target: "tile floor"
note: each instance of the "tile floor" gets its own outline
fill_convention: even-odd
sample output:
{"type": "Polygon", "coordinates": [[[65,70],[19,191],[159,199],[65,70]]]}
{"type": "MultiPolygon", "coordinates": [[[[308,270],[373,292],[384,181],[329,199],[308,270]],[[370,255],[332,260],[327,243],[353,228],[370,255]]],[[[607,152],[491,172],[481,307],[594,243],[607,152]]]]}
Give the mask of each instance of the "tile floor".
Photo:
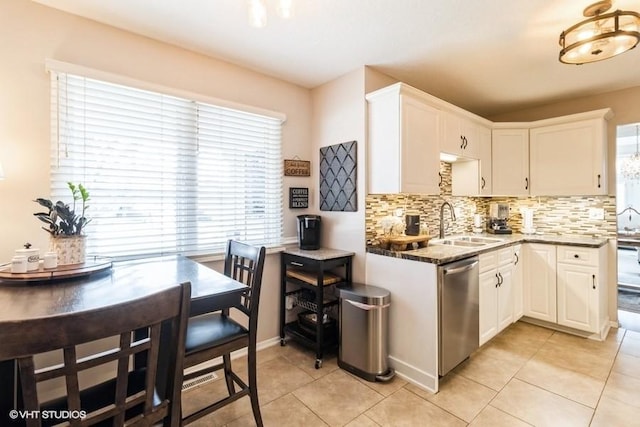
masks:
{"type": "MultiPolygon", "coordinates": [[[[321,369],[314,369],[314,354],[292,342],[283,347],[275,346],[259,352],[258,385],[264,426],[345,426],[354,427],[377,426],[604,426],[640,426],[640,315],[625,322],[634,329],[612,329],[605,342],[597,342],[519,322],[508,328],[441,380],[440,393],[429,393],[397,377],[387,383],[369,383],[338,368],[335,356],[326,358],[321,369]]],[[[193,426],[254,426],[248,397],[201,419],[193,426]]],[[[197,406],[199,401],[211,393],[224,393],[224,381],[216,380],[187,391],[183,399],[186,412],[197,406]]]]}

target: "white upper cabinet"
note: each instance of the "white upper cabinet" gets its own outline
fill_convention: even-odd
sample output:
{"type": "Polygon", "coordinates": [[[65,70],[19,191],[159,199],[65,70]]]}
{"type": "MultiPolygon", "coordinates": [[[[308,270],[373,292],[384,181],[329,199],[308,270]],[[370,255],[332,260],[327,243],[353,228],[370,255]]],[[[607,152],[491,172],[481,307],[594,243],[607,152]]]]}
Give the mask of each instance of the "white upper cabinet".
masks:
{"type": "Polygon", "coordinates": [[[489,128],[481,127],[479,129],[479,195],[487,196],[492,194],[492,133],[489,128]]]}
{"type": "Polygon", "coordinates": [[[440,143],[440,151],[446,153],[462,157],[473,159],[478,159],[480,151],[480,143],[479,139],[480,131],[479,126],[470,120],[455,113],[443,111],[441,116],[442,120],[442,133],[440,143]]]}
{"type": "Polygon", "coordinates": [[[371,93],[367,95],[368,107],[368,193],[375,194],[398,193],[439,194],[439,165],[440,111],[423,100],[420,91],[403,84],[399,83],[371,93]]]}
{"type": "Polygon", "coordinates": [[[606,164],[607,160],[607,126],[606,117],[610,116],[610,109],[553,119],[566,122],[533,127],[530,130],[530,161],[531,195],[598,195],[607,194],[606,164]],[[585,116],[596,116],[591,118],[580,119],[585,116]]]}
{"type": "Polygon", "coordinates": [[[491,165],[492,177],[492,194],[499,196],[509,195],[507,196],[528,195],[530,187],[529,170],[529,132],[527,128],[522,128],[508,129],[492,129],[491,165]]]}

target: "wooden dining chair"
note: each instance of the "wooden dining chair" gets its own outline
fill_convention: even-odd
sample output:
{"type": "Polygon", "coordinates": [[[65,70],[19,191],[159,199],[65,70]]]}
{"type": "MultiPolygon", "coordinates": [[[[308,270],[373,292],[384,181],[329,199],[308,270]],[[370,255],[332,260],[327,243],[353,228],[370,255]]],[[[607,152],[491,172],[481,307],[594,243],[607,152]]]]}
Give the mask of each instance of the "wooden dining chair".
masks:
{"type": "Polygon", "coordinates": [[[182,362],[191,291],[191,284],[187,282],[139,298],[110,306],[87,310],[56,317],[28,319],[3,326],[1,333],[3,340],[0,350],[0,360],[13,359],[17,361],[24,410],[22,417],[28,427],[37,427],[62,423],[73,426],[147,426],[161,423],[165,426],[180,426],[180,387],[182,383],[182,362]],[[64,395],[55,396],[45,402],[42,396],[47,388],[51,391],[60,388],[60,381],[64,384],[64,395]],[[110,378],[97,384],[86,383],[86,377],[99,375],[110,378]],[[51,359],[53,354],[61,357],[52,365],[42,366],[43,360],[51,359]],[[92,349],[110,344],[109,349],[84,355],[92,349]]]}
{"type": "Polygon", "coordinates": [[[190,318],[187,327],[184,364],[186,369],[215,359],[215,365],[201,368],[184,376],[185,381],[222,369],[225,379],[228,396],[216,400],[189,415],[183,415],[183,425],[188,424],[244,396],[249,395],[256,425],[263,426],[258,400],[256,373],[256,339],[259,301],[265,255],[265,247],[259,248],[236,241],[230,240],[227,245],[224,267],[224,274],[247,285],[240,304],[235,308],[246,317],[246,327],[231,318],[228,310],[204,314],[190,318]],[[247,348],[248,365],[247,369],[248,385],[231,369],[231,352],[247,348]],[[235,389],[236,384],[240,390],[235,389]]]}

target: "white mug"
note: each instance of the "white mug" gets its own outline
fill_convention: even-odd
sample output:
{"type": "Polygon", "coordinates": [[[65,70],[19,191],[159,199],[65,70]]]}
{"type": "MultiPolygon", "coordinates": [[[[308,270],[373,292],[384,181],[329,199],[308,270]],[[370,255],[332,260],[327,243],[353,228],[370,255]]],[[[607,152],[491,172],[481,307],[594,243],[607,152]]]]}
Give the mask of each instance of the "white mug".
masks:
{"type": "Polygon", "coordinates": [[[57,268],[58,262],[57,253],[55,252],[46,252],[44,256],[43,267],[46,269],[52,269],[57,268]]]}
{"type": "Polygon", "coordinates": [[[27,271],[27,257],[25,256],[15,256],[12,258],[11,265],[11,272],[14,273],[26,273],[27,271]]]}

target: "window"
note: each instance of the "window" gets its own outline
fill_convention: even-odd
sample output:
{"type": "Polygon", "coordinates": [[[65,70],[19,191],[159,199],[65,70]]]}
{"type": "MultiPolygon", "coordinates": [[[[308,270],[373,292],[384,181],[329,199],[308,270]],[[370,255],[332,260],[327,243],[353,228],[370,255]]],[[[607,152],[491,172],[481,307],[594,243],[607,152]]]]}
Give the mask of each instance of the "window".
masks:
{"type": "Polygon", "coordinates": [[[183,253],[189,254],[221,252],[230,238],[268,246],[281,244],[283,231],[283,210],[281,132],[283,117],[256,113],[121,85],[58,71],[51,71],[52,150],[51,163],[52,200],[71,201],[66,182],[82,183],[91,194],[87,216],[92,219],[87,228],[89,253],[119,258],[158,254],[183,253]]]}

